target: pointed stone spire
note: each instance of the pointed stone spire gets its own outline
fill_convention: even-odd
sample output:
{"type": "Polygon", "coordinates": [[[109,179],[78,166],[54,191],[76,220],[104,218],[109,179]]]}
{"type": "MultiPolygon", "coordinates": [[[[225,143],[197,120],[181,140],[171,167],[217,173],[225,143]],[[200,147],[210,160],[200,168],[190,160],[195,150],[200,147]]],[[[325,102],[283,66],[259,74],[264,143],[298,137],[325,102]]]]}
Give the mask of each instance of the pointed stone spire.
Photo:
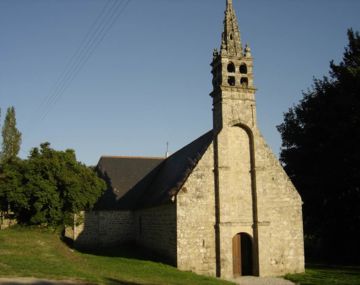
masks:
{"type": "Polygon", "coordinates": [[[222,35],[221,51],[214,50],[212,64],[211,62],[213,78],[212,80],[213,90],[209,95],[213,97],[214,115],[214,130],[219,131],[224,127],[232,126],[234,122],[238,122],[251,128],[256,126],[255,88],[253,74],[253,59],[250,48],[248,45],[243,49],[240,38],[240,34],[232,0],[227,0],[224,23],[224,31],[222,35]]]}
{"type": "Polygon", "coordinates": [[[226,5],[225,17],[224,22],[224,31],[222,35],[221,54],[225,55],[243,57],[243,52],[237,18],[235,12],[233,8],[232,0],[227,0],[226,5]]]}

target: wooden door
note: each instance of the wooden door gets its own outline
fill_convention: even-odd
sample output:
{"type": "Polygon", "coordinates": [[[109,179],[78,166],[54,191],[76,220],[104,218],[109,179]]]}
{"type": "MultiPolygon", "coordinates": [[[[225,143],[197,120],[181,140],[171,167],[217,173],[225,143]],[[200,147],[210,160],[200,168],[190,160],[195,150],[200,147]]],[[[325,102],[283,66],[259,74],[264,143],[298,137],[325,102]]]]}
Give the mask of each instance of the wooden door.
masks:
{"type": "Polygon", "coordinates": [[[238,234],[234,236],[232,241],[233,249],[233,272],[235,277],[241,276],[242,275],[241,254],[241,236],[242,235],[238,234]]]}
{"type": "Polygon", "coordinates": [[[234,236],[232,240],[233,252],[233,269],[234,277],[249,275],[253,274],[252,241],[251,236],[245,233],[239,233],[234,236]]]}

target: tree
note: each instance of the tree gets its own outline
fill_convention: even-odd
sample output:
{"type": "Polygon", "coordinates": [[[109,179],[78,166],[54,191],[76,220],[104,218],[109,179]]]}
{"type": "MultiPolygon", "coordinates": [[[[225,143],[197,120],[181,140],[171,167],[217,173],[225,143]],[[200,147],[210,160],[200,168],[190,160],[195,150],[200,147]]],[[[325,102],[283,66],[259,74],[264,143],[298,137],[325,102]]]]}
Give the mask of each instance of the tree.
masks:
{"type": "Polygon", "coordinates": [[[27,207],[28,199],[25,192],[23,188],[24,168],[24,162],[19,159],[14,159],[11,161],[1,165],[0,172],[0,212],[4,213],[9,211],[9,207],[11,210],[15,210],[20,207],[27,207]],[[16,208],[11,208],[10,205],[16,206],[16,208]]]}
{"type": "Polygon", "coordinates": [[[2,130],[2,139],[3,137],[1,156],[0,156],[2,163],[11,160],[15,158],[19,152],[21,143],[21,134],[16,127],[16,116],[14,107],[8,107],[5,119],[2,130]]]}
{"type": "Polygon", "coordinates": [[[304,202],[304,225],[306,237],[308,243],[306,249],[324,259],[348,262],[360,262],[360,150],[360,34],[350,29],[348,33],[348,45],[345,49],[342,62],[337,65],[332,61],[330,65],[330,78],[314,79],[314,85],[309,91],[303,94],[303,98],[299,103],[284,114],[284,122],[277,127],[282,137],[282,148],[280,157],[288,173],[301,195],[304,202]]]}
{"type": "Polygon", "coordinates": [[[99,197],[106,188],[105,182],[97,176],[96,172],[90,168],[77,161],[73,150],[57,151],[51,148],[49,143],[40,144],[40,148],[34,148],[31,152],[27,160],[22,161],[18,159],[13,160],[5,165],[3,171],[4,178],[0,182],[0,193],[5,193],[5,199],[9,204],[19,223],[23,224],[53,226],[57,226],[71,223],[73,215],[81,211],[91,209],[99,197]]]}

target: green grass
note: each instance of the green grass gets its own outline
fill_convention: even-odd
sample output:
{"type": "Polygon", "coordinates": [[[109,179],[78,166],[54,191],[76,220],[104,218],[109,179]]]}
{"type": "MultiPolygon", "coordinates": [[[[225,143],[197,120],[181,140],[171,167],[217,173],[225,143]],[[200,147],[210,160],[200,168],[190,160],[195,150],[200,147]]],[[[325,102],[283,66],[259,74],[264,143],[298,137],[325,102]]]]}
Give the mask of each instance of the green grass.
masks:
{"type": "Polygon", "coordinates": [[[189,272],[182,272],[171,266],[156,262],[129,257],[131,254],[125,250],[123,255],[121,255],[121,248],[106,255],[82,253],[71,249],[60,240],[58,235],[47,230],[32,229],[26,228],[12,228],[0,231],[0,277],[31,277],[51,279],[69,279],[80,280],[92,283],[117,285],[156,284],[231,284],[231,283],[212,278],[200,276],[189,272]]]}
{"type": "Polygon", "coordinates": [[[300,285],[360,285],[360,268],[354,267],[341,267],[317,266],[311,265],[306,268],[306,272],[303,274],[299,274],[287,275],[286,279],[293,281],[300,285]]]}

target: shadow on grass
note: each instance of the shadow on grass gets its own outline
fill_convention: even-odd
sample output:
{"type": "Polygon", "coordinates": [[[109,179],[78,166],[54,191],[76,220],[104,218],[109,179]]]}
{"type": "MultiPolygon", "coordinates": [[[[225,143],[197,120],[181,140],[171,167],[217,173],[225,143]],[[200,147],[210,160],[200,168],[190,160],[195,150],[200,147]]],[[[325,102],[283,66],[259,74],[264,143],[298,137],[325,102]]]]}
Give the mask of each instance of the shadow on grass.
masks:
{"type": "MultiPolygon", "coordinates": [[[[87,283],[79,281],[80,282],[73,282],[57,281],[45,280],[47,281],[42,280],[26,281],[8,281],[2,282],[0,279],[0,284],[3,285],[23,285],[25,284],[30,285],[28,284],[35,285],[95,285],[95,283],[87,283]]],[[[110,278],[108,278],[104,281],[106,285],[144,285],[145,283],[138,283],[119,280],[114,279],[110,278]]],[[[154,284],[147,283],[145,284],[148,285],[152,285],[154,284]]]]}
{"type": "Polygon", "coordinates": [[[328,265],[330,264],[306,264],[306,272],[301,274],[290,274],[286,275],[286,279],[287,279],[297,283],[295,284],[304,285],[360,285],[360,267],[358,266],[328,265]]]}
{"type": "MultiPolygon", "coordinates": [[[[28,284],[35,285],[96,285],[93,283],[91,283],[79,281],[71,281],[51,280],[45,280],[33,278],[9,278],[5,280],[6,281],[0,279],[0,284],[3,285],[25,285],[23,284],[30,285],[28,284]]],[[[132,285],[138,285],[140,284],[132,283],[115,283],[117,284],[132,285]]],[[[114,282],[113,285],[115,285],[115,284],[114,282]]]]}
{"type": "Polygon", "coordinates": [[[115,279],[111,278],[107,278],[105,282],[108,285],[155,285],[157,284],[149,283],[137,283],[125,281],[115,279]]]}
{"type": "MultiPolygon", "coordinates": [[[[37,285],[94,285],[94,283],[87,283],[79,281],[80,282],[72,281],[68,281],[48,280],[40,280],[33,279],[35,280],[10,280],[2,282],[0,279],[0,284],[3,285],[23,285],[25,284],[30,285],[28,284],[37,285]]],[[[106,285],[144,285],[144,283],[137,283],[125,281],[118,280],[116,279],[108,278],[104,281],[106,285]]],[[[148,285],[153,285],[151,284],[145,284],[148,285]]]]}
{"type": "MultiPolygon", "coordinates": [[[[143,285],[143,283],[137,283],[125,281],[123,281],[111,278],[106,278],[105,284],[110,285],[143,285]]],[[[153,285],[151,284],[146,284],[149,285],[153,285]]]]}
{"type": "Polygon", "coordinates": [[[147,261],[152,261],[166,264],[174,266],[174,264],[169,258],[159,255],[153,251],[136,244],[135,242],[131,242],[109,246],[98,247],[94,248],[88,247],[78,247],[74,246],[73,240],[65,237],[61,237],[62,242],[66,244],[70,248],[74,249],[82,253],[90,254],[92,255],[110,257],[120,257],[129,259],[133,259],[147,261]]]}
{"type": "Polygon", "coordinates": [[[74,243],[72,239],[68,237],[65,236],[63,231],[60,236],[60,240],[70,248],[73,249],[74,247],[74,243]]]}
{"type": "Polygon", "coordinates": [[[170,259],[163,256],[158,255],[153,251],[138,245],[135,243],[127,243],[123,244],[115,245],[108,247],[99,247],[95,249],[91,248],[76,248],[79,252],[90,254],[101,256],[114,257],[121,257],[125,258],[132,259],[158,262],[173,265],[170,259]]]}
{"type": "Polygon", "coordinates": [[[360,265],[342,265],[334,264],[316,263],[307,263],[306,266],[306,268],[313,269],[325,270],[330,269],[328,270],[346,271],[358,273],[360,274],[360,265]]]}

